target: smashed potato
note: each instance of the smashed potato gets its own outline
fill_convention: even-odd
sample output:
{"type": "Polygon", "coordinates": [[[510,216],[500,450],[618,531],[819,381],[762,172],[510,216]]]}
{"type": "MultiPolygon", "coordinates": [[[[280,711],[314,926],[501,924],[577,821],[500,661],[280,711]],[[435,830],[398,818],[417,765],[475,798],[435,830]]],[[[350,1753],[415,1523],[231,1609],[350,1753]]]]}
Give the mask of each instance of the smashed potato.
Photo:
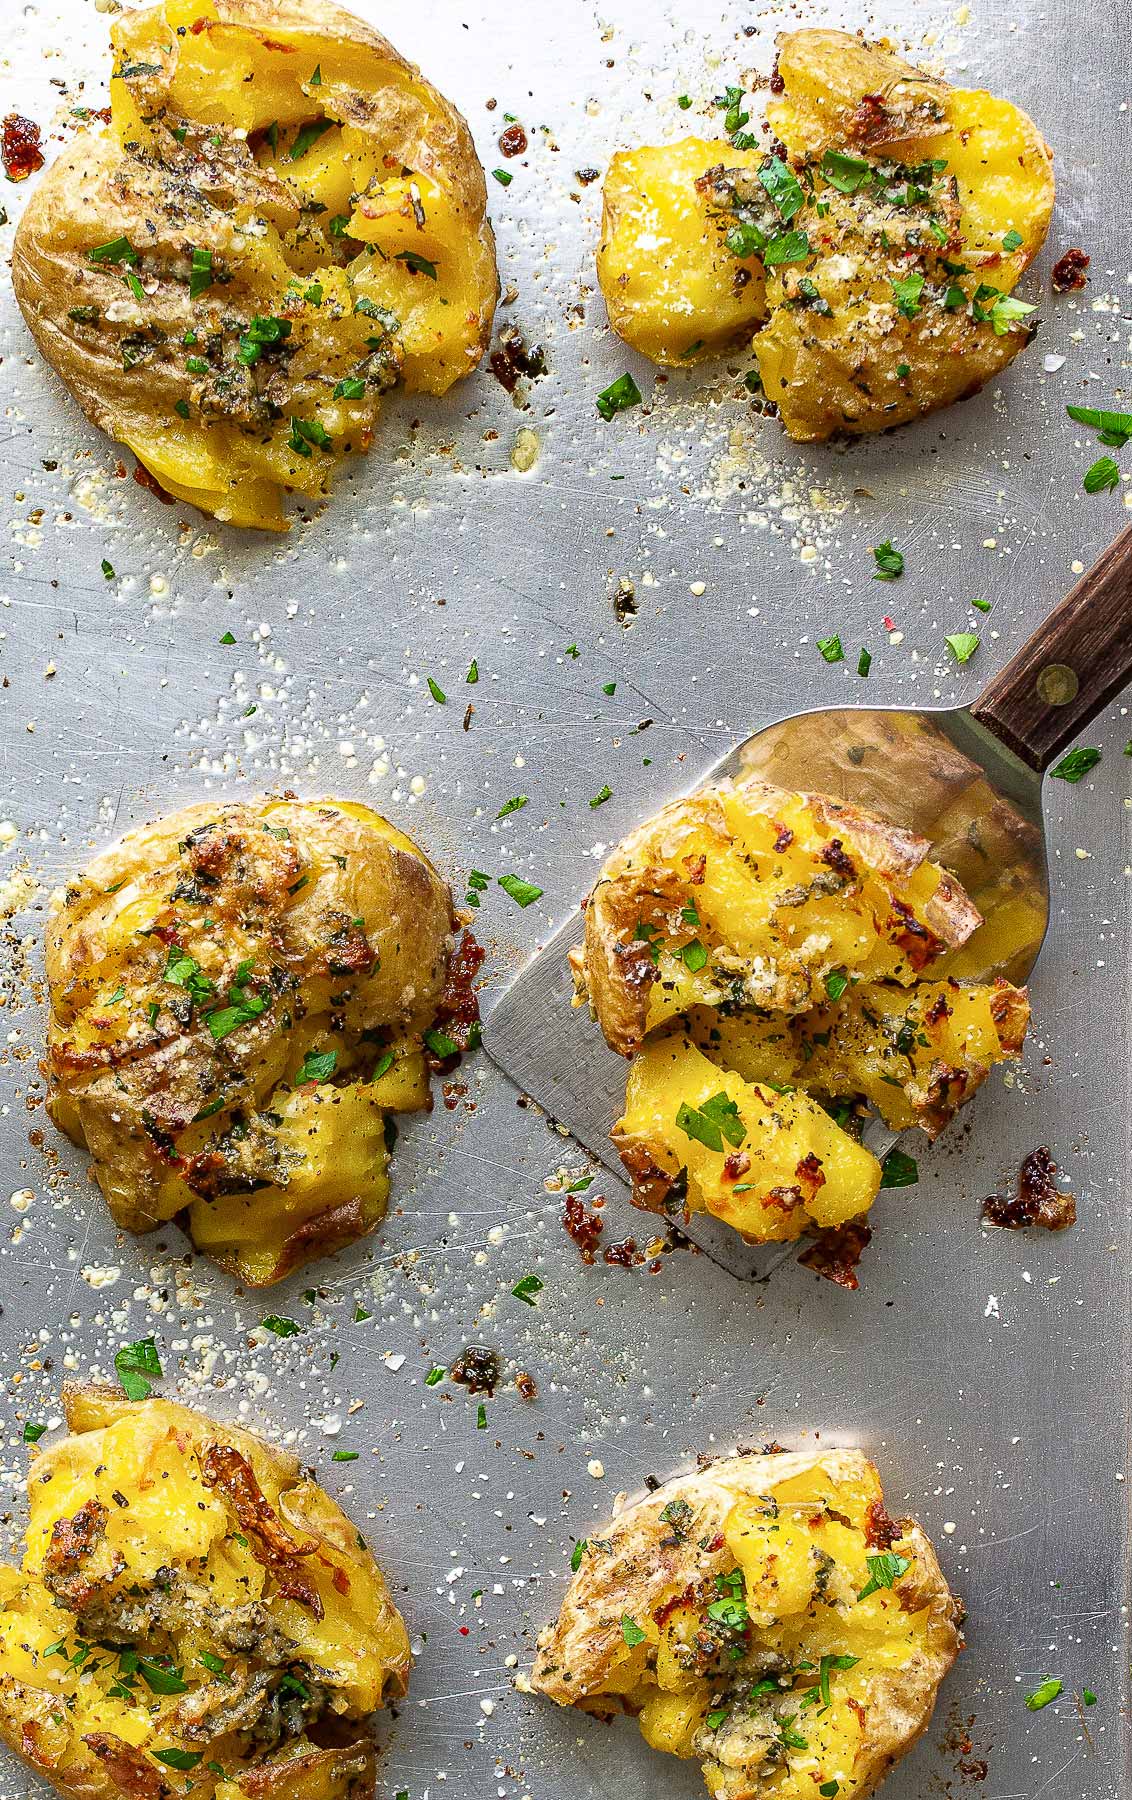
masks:
{"type": "MultiPolygon", "coordinates": [[[[929,841],[825,794],[786,791],[751,774],[718,782],[665,807],[612,851],[585,906],[585,945],[571,956],[579,1004],[587,999],[611,1047],[631,1059],[624,1112],[611,1134],[631,1180],[634,1204],[676,1219],[709,1212],[755,1243],[834,1233],[863,1221],[882,1183],[882,1166],[851,1132],[869,1106],[894,1130],[919,1125],[933,1139],[1000,1061],[1019,1055],[1029,1017],[1027,995],[1002,977],[964,984],[948,967],[977,937],[982,919],[954,875],[928,857],[929,841]]],[[[849,1239],[821,1271],[851,1287],[855,1253],[849,1239]]]]}
{"type": "Polygon", "coordinates": [[[28,1477],[30,1516],[23,1567],[0,1566],[0,1735],[32,1769],[73,1800],[168,1800],[187,1789],[203,1800],[371,1800],[376,1787],[369,1715],[405,1692],[411,1659],[406,1629],[377,1563],[355,1527],[290,1454],[185,1407],[155,1398],[132,1404],[115,1390],[88,1386],[64,1395],[69,1435],[35,1457],[28,1477]]]}
{"type": "MultiPolygon", "coordinates": [[[[717,143],[713,161],[701,139],[616,157],[598,271],[614,328],[658,362],[688,361],[719,347],[737,292],[753,302],[760,268],[766,280],[763,308],[735,319],[735,338],[754,325],[753,349],[764,394],[798,442],[888,429],[971,395],[1002,371],[1032,337],[1034,305],[1015,299],[1012,289],[1044,244],[1055,198],[1051,154],[1031,120],[1017,108],[982,91],[957,89],[904,61],[887,46],[832,29],[783,33],[766,121],[773,138],[764,153],[741,128],[717,143]],[[615,295],[613,276],[630,290],[640,282],[685,293],[689,305],[653,320],[647,337],[623,329],[627,314],[615,295]],[[667,183],[696,187],[697,199],[665,196],[663,232],[636,231],[618,222],[650,217],[650,201],[667,183]],[[623,247],[615,264],[604,253],[611,239],[623,247]]],[[[732,112],[748,97],[735,88],[732,112]]]]}
{"type": "Polygon", "coordinates": [[[14,291],[40,349],[96,424],[129,447],[164,490],[232,524],[284,530],[283,491],[321,497],[345,455],[369,448],[382,394],[400,378],[410,389],[440,394],[478,363],[489,339],[498,286],[482,171],[463,118],[384,38],[328,0],[269,6],[262,0],[169,0],[115,22],[110,124],[83,131],[46,176],[20,222],[13,250],[14,291]]]}
{"type": "Polygon", "coordinates": [[[94,1172],[118,1224],[139,1233],[180,1215],[197,1246],[249,1284],[262,1285],[373,1230],[387,1210],[391,1114],[429,1106],[428,1058],[441,1061],[476,1040],[470,980],[479,954],[453,948],[454,917],[446,884],[415,844],[376,813],[359,804],[269,799],[225,805],[199,804],[132,833],[98,857],[61,897],[48,929],[47,968],[51,1006],[48,1043],[49,1109],[57,1125],[92,1154],[94,1172]]]}
{"type": "Polygon", "coordinates": [[[611,1048],[632,1056],[647,1031],[698,1003],[735,1009],[758,1007],[793,1013],[812,1007],[825,996],[824,981],[834,970],[908,986],[935,957],[966,942],[981,918],[949,873],[928,859],[928,841],[818,793],[790,793],[750,777],[721,781],[666,807],[622,842],[608,858],[585,907],[585,951],[574,963],[579,989],[589,998],[611,1048]]]}
{"type": "Polygon", "coordinates": [[[556,1622],[541,1635],[529,1687],[559,1703],[606,1717],[628,1712],[651,1747],[699,1762],[714,1800],[811,1800],[818,1794],[864,1800],[927,1728],[941,1683],[961,1649],[961,1605],[950,1592],[929,1541],[914,1520],[888,1518],[876,1468],[856,1449],[747,1455],[717,1462],[648,1494],[589,1537],[556,1622]]]}
{"type": "Polygon", "coordinates": [[[624,1113],[611,1135],[633,1182],[633,1202],[644,1209],[682,1218],[703,1211],[723,1220],[750,1242],[794,1241],[806,1231],[834,1229],[866,1214],[880,1186],[880,1163],[803,1091],[775,1087],[712,1062],[680,1031],[667,1030],[650,1037],[630,1067],[624,1113]]]}

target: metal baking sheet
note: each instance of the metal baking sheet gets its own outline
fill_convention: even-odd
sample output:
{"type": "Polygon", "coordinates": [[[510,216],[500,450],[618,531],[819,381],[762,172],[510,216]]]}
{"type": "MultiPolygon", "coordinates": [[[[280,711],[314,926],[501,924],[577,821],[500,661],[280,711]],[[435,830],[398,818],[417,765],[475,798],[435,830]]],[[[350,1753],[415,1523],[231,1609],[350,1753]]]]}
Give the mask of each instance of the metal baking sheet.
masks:
{"type": "MultiPolygon", "coordinates": [[[[701,1792],[697,1768],[656,1759],[628,1721],[609,1729],[513,1693],[511,1679],[562,1594],[570,1548],[626,1490],[735,1443],[860,1441],[882,1466],[890,1507],[921,1518],[969,1609],[969,1644],[919,1748],[889,1781],[891,1800],[969,1792],[991,1800],[1112,1800],[1127,1792],[1128,1066],[1129,723],[1116,705],[1090,735],[1105,759],[1081,785],[1049,784],[1053,925],[1033,988],[1035,1023],[1020,1073],[991,1081],[948,1140],[922,1151],[919,1187],[882,1194],[859,1293],[845,1295],[787,1261],[762,1285],[735,1282],[704,1258],[675,1251],[650,1268],[585,1267],[560,1226],[559,1174],[588,1164],[481,1056],[466,1066],[467,1093],[403,1129],[392,1213],[378,1237],[260,1297],[239,1292],[170,1229],[140,1240],[117,1235],[78,1155],[52,1133],[42,1110],[39,945],[49,891],[121,829],[196,798],[277,787],[366,798],[421,838],[463,894],[468,869],[519,873],[545,890],[524,912],[493,884],[478,917],[496,989],[577,905],[605,845],[747,733],[785,710],[863,699],[856,649],[872,649],[868,701],[949,704],[970,696],[1124,522],[1123,494],[1085,497],[1080,475],[1097,452],[1065,418],[1065,401],[1121,402],[1129,345],[1128,93],[1120,7],[1045,0],[770,9],[720,0],[692,13],[646,0],[444,0],[404,9],[356,0],[467,112],[489,170],[505,111],[524,122],[531,146],[491,195],[510,319],[547,348],[549,371],[519,409],[485,369],[444,402],[393,399],[370,459],[353,465],[331,505],[279,541],[231,533],[139,489],[38,362],[7,290],[0,296],[7,554],[0,592],[0,893],[5,911],[0,1133],[6,1519],[19,1540],[27,1417],[53,1422],[66,1377],[110,1370],[119,1343],[153,1331],[175,1392],[291,1440],[372,1535],[407,1616],[419,1656],[408,1703],[384,1726],[383,1793],[507,1800],[701,1792]],[[592,268],[601,187],[578,179],[618,145],[707,126],[711,99],[740,68],[769,68],[777,28],[816,21],[881,28],[964,83],[996,86],[1034,113],[1057,152],[1061,196],[1049,249],[1024,291],[1043,300],[1039,342],[983,396],[889,439],[848,448],[798,449],[752,414],[728,363],[661,381],[608,334],[592,268]],[[978,1204],[1047,1143],[1079,1198],[1080,1224],[1061,1238],[983,1231],[978,1204]],[[476,1340],[537,1381],[535,1402],[507,1383],[486,1406],[424,1376],[476,1340]],[[1094,256],[1086,294],[1052,299],[1048,266],[1070,244],[1094,256]],[[647,406],[603,425],[593,395],[631,366],[647,406]],[[902,581],[872,582],[869,547],[890,537],[907,557],[902,581]],[[983,645],[963,670],[948,661],[943,635],[981,622],[983,645]],[[538,464],[519,476],[509,458],[519,428],[538,433],[538,464]],[[1065,1681],[1061,1701],[1030,1714],[1023,1698],[1047,1674],[1065,1681]],[[284,1342],[256,1329],[265,1310],[295,1317],[303,1330],[284,1342]],[[848,660],[825,665],[814,640],[837,629],[848,660]],[[510,1293],[528,1272],[545,1282],[532,1309],[510,1293]],[[620,624],[613,596],[631,582],[637,613],[620,624]]],[[[104,0],[49,0],[7,10],[1,100],[67,139],[71,105],[101,103],[106,62],[104,0]]],[[[607,1241],[646,1233],[619,1186],[602,1175],[607,1241]]],[[[41,1789],[5,1757],[3,1800],[41,1789]]],[[[0,195],[14,219],[27,189],[0,195]]]]}

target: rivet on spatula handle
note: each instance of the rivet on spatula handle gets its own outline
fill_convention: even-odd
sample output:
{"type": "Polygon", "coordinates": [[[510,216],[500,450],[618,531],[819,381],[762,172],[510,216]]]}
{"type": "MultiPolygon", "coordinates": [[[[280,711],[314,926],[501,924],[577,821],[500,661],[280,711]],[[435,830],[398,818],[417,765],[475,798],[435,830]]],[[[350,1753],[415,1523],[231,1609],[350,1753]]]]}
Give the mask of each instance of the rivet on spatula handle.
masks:
{"type": "Polygon", "coordinates": [[[1041,772],[1132,678],[1132,525],[1121,534],[971,707],[972,715],[1036,772],[1041,772]]]}

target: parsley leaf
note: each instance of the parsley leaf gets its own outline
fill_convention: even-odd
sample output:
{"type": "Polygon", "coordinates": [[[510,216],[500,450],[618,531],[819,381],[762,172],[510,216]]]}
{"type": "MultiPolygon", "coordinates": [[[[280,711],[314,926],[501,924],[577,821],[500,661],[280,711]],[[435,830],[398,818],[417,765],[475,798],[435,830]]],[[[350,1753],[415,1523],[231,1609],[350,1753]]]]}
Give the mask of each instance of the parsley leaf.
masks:
{"type": "Polygon", "coordinates": [[[870,1578],[857,1597],[860,1602],[879,1590],[892,1588],[901,1575],[911,1566],[911,1560],[891,1551],[886,1551],[866,1558],[870,1578]]]}
{"type": "Polygon", "coordinates": [[[978,633],[966,632],[948,635],[945,639],[945,643],[952,652],[960,665],[964,664],[970,660],[979,646],[980,640],[978,633]]]}
{"type": "Polygon", "coordinates": [[[518,795],[507,800],[496,815],[497,821],[527,806],[529,797],[525,795],[518,795]]]}
{"type": "Polygon", "coordinates": [[[543,1281],[534,1274],[527,1274],[511,1290],[513,1296],[531,1307],[536,1305],[535,1297],[544,1287],[543,1281]]]}
{"type": "Polygon", "coordinates": [[[1062,779],[1075,785],[1101,761],[1102,753],[1098,747],[1080,747],[1068,752],[1050,772],[1051,777],[1062,779]]]}
{"type": "Polygon", "coordinates": [[[333,121],[327,117],[309,123],[301,128],[297,134],[289,153],[289,160],[294,161],[303,158],[323,134],[332,127],[333,121]]]}
{"type": "Polygon", "coordinates": [[[647,1635],[630,1615],[624,1614],[621,1620],[622,1633],[625,1644],[630,1647],[635,1647],[644,1641],[647,1635]]]}
{"type": "Polygon", "coordinates": [[[575,1540],[571,1556],[570,1565],[572,1572],[576,1572],[580,1566],[583,1556],[588,1549],[588,1539],[575,1540]]]}
{"type": "Polygon", "coordinates": [[[1094,462],[1086,472],[1083,478],[1083,486],[1086,493],[1091,494],[1116,488],[1120,482],[1120,470],[1114,459],[1106,455],[1094,462]]]}
{"type": "Polygon", "coordinates": [[[1101,441],[1117,448],[1123,447],[1132,437],[1132,413],[1120,412],[1068,404],[1066,410],[1070,418],[1097,431],[1101,441]]]}
{"type": "Polygon", "coordinates": [[[736,1149],[746,1141],[747,1132],[736,1103],[724,1091],[720,1091],[696,1109],[681,1101],[675,1120],[676,1125],[684,1134],[716,1152],[722,1152],[724,1137],[736,1149]]]}
{"type": "Polygon", "coordinates": [[[891,283],[897,310],[910,321],[917,316],[921,308],[921,300],[926,278],[922,271],[915,271],[904,277],[894,278],[891,283]]]}
{"type": "Polygon", "coordinates": [[[1057,1698],[1063,1692],[1063,1682],[1057,1678],[1047,1678],[1025,1700],[1026,1707],[1032,1711],[1040,1710],[1057,1698]]]}
{"type": "Polygon", "coordinates": [[[804,205],[805,197],[802,187],[795,174],[779,157],[773,155],[766,158],[758,172],[758,179],[784,221],[789,222],[804,205]]]}
{"type": "Polygon", "coordinates": [[[596,401],[596,407],[599,414],[606,421],[611,420],[615,413],[628,410],[642,403],[642,395],[631,373],[626,372],[599,394],[596,401]]]}
{"type": "Polygon", "coordinates": [[[163,1373],[154,1338],[151,1336],[121,1347],[116,1353],[114,1359],[115,1369],[124,1392],[129,1400],[136,1401],[148,1398],[152,1381],[162,1378],[163,1373]]]}
{"type": "Polygon", "coordinates": [[[508,874],[498,879],[498,883],[520,907],[525,908],[541,897],[544,891],[513,874],[508,874]]]}
{"type": "Polygon", "coordinates": [[[332,1049],[328,1051],[307,1051],[296,1077],[296,1087],[311,1083],[321,1084],[329,1081],[334,1072],[337,1061],[337,1051],[332,1049]]]}
{"type": "Polygon", "coordinates": [[[904,558],[902,553],[894,549],[890,539],[879,545],[872,548],[872,552],[876,565],[873,578],[886,581],[895,580],[904,573],[904,558]]]}
{"type": "Polygon", "coordinates": [[[829,637],[817,640],[817,647],[825,660],[829,663],[835,663],[845,659],[842,645],[839,634],[835,634],[829,637]]]}
{"type": "Polygon", "coordinates": [[[288,1338],[300,1334],[300,1328],[296,1322],[287,1317],[276,1315],[266,1315],[260,1322],[262,1328],[281,1338],[288,1338]]]}
{"type": "Polygon", "coordinates": [[[918,1164],[915,1158],[894,1148],[883,1158],[880,1184],[881,1188],[891,1188],[918,1184],[918,1164]]]}

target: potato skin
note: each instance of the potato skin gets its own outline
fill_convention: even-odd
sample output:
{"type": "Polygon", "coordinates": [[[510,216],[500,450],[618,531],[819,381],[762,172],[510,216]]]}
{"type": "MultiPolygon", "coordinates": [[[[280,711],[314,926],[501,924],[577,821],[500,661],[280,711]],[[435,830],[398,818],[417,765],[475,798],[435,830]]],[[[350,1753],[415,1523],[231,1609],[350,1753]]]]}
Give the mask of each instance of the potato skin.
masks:
{"type": "Polygon", "coordinates": [[[927,1537],[913,1520],[889,1520],[877,1470],[858,1449],[845,1449],[729,1457],[677,1478],[634,1502],[590,1535],[556,1621],[541,1634],[529,1687],[564,1706],[576,1705],[605,1717],[629,1711],[653,1747],[701,1760],[708,1789],[717,1800],[750,1800],[770,1771],[756,1723],[764,1706],[773,1730],[790,1711],[808,1742],[776,1757],[774,1792],[785,1800],[811,1796],[821,1780],[837,1779],[843,1792],[867,1797],[928,1726],[939,1687],[961,1647],[961,1605],[951,1594],[927,1537]],[[765,1697],[745,1719],[751,1677],[805,1662],[814,1670],[824,1653],[856,1653],[856,1666],[830,1675],[834,1706],[817,1715],[802,1708],[791,1682],[813,1680],[796,1667],[783,1674],[784,1694],[765,1697]],[[750,1629],[714,1645],[709,1603],[741,1592],[750,1629]],[[866,1556],[894,1549],[906,1564],[893,1588],[859,1600],[869,1572],[866,1556]],[[814,1601],[814,1567],[824,1556],[827,1575],[814,1601]],[[626,1619],[642,1634],[638,1644],[628,1642],[626,1619]],[[886,1636],[892,1639],[872,1665],[871,1658],[886,1636]],[[743,1646],[743,1657],[733,1663],[729,1649],[743,1646]],[[709,1724],[712,1707],[727,1715],[709,1724]]]}
{"type": "Polygon", "coordinates": [[[422,1038],[443,1004],[454,922],[447,886],[413,842],[368,808],[351,803],[267,799],[193,806],[130,834],[97,858],[63,896],[49,923],[46,959],[51,1008],[47,1065],[50,1112],[58,1125],[92,1153],[95,1173],[119,1225],[141,1232],[184,1212],[195,1241],[244,1280],[259,1286],[371,1230],[384,1214],[387,1192],[384,1115],[430,1104],[422,1038]]]}
{"type": "Polygon", "coordinates": [[[191,1790],[203,1800],[370,1800],[374,1790],[374,1759],[366,1725],[374,1709],[404,1693],[411,1660],[407,1632],[376,1562],[351,1522],[289,1454],[251,1434],[164,1399],[128,1402],[117,1389],[86,1385],[63,1394],[69,1435],[35,1456],[29,1474],[30,1520],[24,1568],[0,1567],[0,1736],[26,1763],[72,1800],[167,1800],[183,1780],[150,1756],[149,1749],[183,1747],[195,1758],[191,1790]],[[133,1646],[179,1670],[183,1679],[169,1700],[135,1673],[135,1703],[106,1692],[123,1670],[115,1655],[133,1646]],[[227,1455],[270,1514],[263,1527],[255,1526],[208,1477],[215,1455],[227,1455]],[[305,1676],[303,1710],[272,1726],[260,1693],[293,1671],[305,1676]],[[88,1663],[94,1685],[79,1686],[79,1667],[47,1648],[58,1641],[67,1651],[97,1631],[103,1648],[88,1663]],[[288,1568],[270,1546],[296,1545],[292,1566],[310,1571],[305,1601],[288,1598],[288,1568]],[[202,1652],[224,1667],[224,1676],[200,1660],[202,1652]]]}
{"type": "Polygon", "coordinates": [[[111,125],[82,133],[45,176],[19,224],[13,251],[14,291],[38,344],[95,424],[128,445],[167,491],[237,525],[285,529],[281,489],[322,496],[342,455],[369,446],[380,397],[400,374],[408,386],[441,393],[480,360],[489,338],[498,285],[483,175],[464,119],[383,38],[343,9],[324,3],[270,7],[265,0],[168,0],[116,23],[111,125]],[[295,134],[322,118],[333,124],[303,151],[295,134]],[[189,279],[200,258],[211,259],[204,290],[193,294],[189,279]],[[90,255],[125,238],[134,260],[90,255]],[[275,339],[248,340],[264,319],[280,322],[275,339]]]}

